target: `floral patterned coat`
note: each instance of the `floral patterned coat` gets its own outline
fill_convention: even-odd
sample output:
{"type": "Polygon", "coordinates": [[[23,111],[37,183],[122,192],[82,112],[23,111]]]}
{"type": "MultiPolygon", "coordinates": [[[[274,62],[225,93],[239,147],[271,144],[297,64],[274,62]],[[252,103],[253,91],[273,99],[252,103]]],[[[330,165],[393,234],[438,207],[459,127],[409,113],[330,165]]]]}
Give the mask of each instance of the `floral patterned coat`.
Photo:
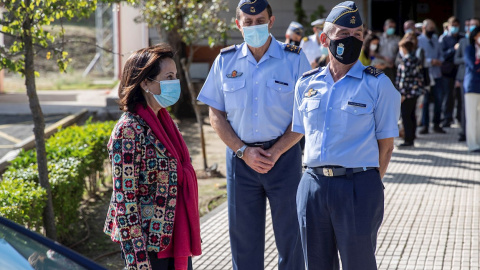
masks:
{"type": "Polygon", "coordinates": [[[104,229],[105,233],[109,235],[113,241],[121,243],[128,269],[151,269],[146,251],[162,252],[171,243],[174,223],[177,192],[177,161],[165,148],[142,118],[135,114],[126,111],[122,116],[113,130],[108,144],[109,156],[112,163],[113,185],[113,191],[104,229]]]}

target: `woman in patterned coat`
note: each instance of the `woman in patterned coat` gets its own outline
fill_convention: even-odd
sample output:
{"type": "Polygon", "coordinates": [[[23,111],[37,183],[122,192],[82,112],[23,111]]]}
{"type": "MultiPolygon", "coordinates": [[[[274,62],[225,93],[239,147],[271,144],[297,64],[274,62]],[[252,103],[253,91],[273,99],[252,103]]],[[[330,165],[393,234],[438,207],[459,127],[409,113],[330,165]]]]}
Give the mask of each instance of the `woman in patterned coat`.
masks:
{"type": "Polygon", "coordinates": [[[167,44],[161,44],[135,51],[126,62],[119,89],[120,107],[124,112],[113,130],[108,144],[109,156],[112,163],[113,191],[104,229],[112,240],[121,244],[122,254],[127,269],[168,269],[183,270],[192,269],[191,257],[201,254],[197,180],[186,145],[180,133],[165,108],[174,104],[178,99],[180,92],[180,82],[176,79],[177,73],[172,50],[167,44]]]}

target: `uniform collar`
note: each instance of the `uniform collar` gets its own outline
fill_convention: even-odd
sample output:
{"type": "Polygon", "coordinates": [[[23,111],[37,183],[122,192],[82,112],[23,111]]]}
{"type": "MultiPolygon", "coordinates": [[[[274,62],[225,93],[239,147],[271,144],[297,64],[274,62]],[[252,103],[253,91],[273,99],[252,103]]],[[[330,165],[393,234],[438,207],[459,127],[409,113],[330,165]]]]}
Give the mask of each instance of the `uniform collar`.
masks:
{"type": "MultiPolygon", "coordinates": [[[[357,61],[350,69],[345,76],[348,76],[357,78],[361,79],[363,76],[364,71],[366,67],[362,65],[360,61],[358,59],[357,61]]],[[[319,74],[318,76],[322,76],[331,77],[330,68],[330,62],[319,74]]]]}
{"type": "MultiPolygon", "coordinates": [[[[267,56],[268,56],[280,59],[282,58],[282,50],[280,45],[273,36],[273,35],[270,34],[271,40],[269,47],[262,58],[263,59],[267,56]]],[[[248,46],[245,42],[240,46],[242,46],[241,53],[240,53],[238,58],[242,58],[248,56],[253,58],[253,56],[249,49],[248,50],[248,46]]]]}

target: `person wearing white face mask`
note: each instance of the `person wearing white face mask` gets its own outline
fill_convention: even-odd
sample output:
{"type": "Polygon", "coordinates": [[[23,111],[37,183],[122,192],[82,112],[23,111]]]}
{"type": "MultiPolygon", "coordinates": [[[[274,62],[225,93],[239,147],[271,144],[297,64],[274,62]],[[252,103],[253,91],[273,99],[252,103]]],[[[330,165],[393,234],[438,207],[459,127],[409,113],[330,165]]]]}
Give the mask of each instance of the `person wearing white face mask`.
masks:
{"type": "Polygon", "coordinates": [[[174,53],[168,44],[159,44],[135,52],[127,59],[119,88],[119,107],[124,112],[114,128],[108,144],[109,157],[112,163],[113,181],[113,192],[105,223],[104,231],[115,242],[120,244],[126,269],[193,270],[191,257],[201,255],[200,225],[198,207],[198,193],[197,180],[187,147],[178,129],[165,108],[177,103],[180,93],[180,82],[176,79],[177,71],[173,57],[174,53]]]}
{"type": "Polygon", "coordinates": [[[295,270],[304,268],[298,225],[296,221],[295,200],[296,191],[301,175],[301,150],[299,142],[303,135],[290,131],[293,111],[293,99],[295,83],[310,66],[302,49],[296,46],[278,42],[269,32],[275,21],[271,7],[266,0],[240,0],[236,12],[236,25],[243,35],[245,43],[224,48],[214,62],[204,85],[197,99],[208,105],[211,125],[228,148],[226,156],[229,229],[233,269],[264,270],[266,203],[267,197],[270,204],[276,244],[279,258],[278,269],[295,270]]]}
{"type": "Polygon", "coordinates": [[[469,45],[466,47],[464,56],[465,68],[465,76],[463,85],[465,94],[465,107],[466,129],[466,142],[469,150],[473,152],[480,152],[480,27],[476,27],[469,33],[469,45]]]}

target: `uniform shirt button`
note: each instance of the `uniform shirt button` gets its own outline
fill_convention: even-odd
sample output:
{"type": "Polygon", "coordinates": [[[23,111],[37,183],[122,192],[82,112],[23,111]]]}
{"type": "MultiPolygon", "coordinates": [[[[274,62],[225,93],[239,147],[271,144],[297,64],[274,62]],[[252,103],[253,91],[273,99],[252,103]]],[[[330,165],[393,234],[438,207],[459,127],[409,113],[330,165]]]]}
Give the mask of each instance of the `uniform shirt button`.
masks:
{"type": "Polygon", "coordinates": [[[258,97],[255,97],[255,100],[258,100],[258,97]]]}
{"type": "Polygon", "coordinates": [[[255,83],[258,84],[258,82],[255,83]]]}
{"type": "Polygon", "coordinates": [[[329,107],[329,110],[332,110],[332,107],[329,107]]]}
{"type": "Polygon", "coordinates": [[[258,130],[255,131],[258,132],[258,130]]]}
{"type": "Polygon", "coordinates": [[[256,67],[257,68],[259,68],[258,64],[256,67]]]}
{"type": "Polygon", "coordinates": [[[278,89],[281,90],[281,88],[278,89]]]}
{"type": "Polygon", "coordinates": [[[357,113],[357,110],[354,110],[354,113],[357,113]]]}
{"type": "Polygon", "coordinates": [[[325,128],[328,130],[329,130],[329,127],[325,128]]]}
{"type": "Polygon", "coordinates": [[[258,116],[257,112],[256,114],[255,112],[255,116],[258,116]]]}

